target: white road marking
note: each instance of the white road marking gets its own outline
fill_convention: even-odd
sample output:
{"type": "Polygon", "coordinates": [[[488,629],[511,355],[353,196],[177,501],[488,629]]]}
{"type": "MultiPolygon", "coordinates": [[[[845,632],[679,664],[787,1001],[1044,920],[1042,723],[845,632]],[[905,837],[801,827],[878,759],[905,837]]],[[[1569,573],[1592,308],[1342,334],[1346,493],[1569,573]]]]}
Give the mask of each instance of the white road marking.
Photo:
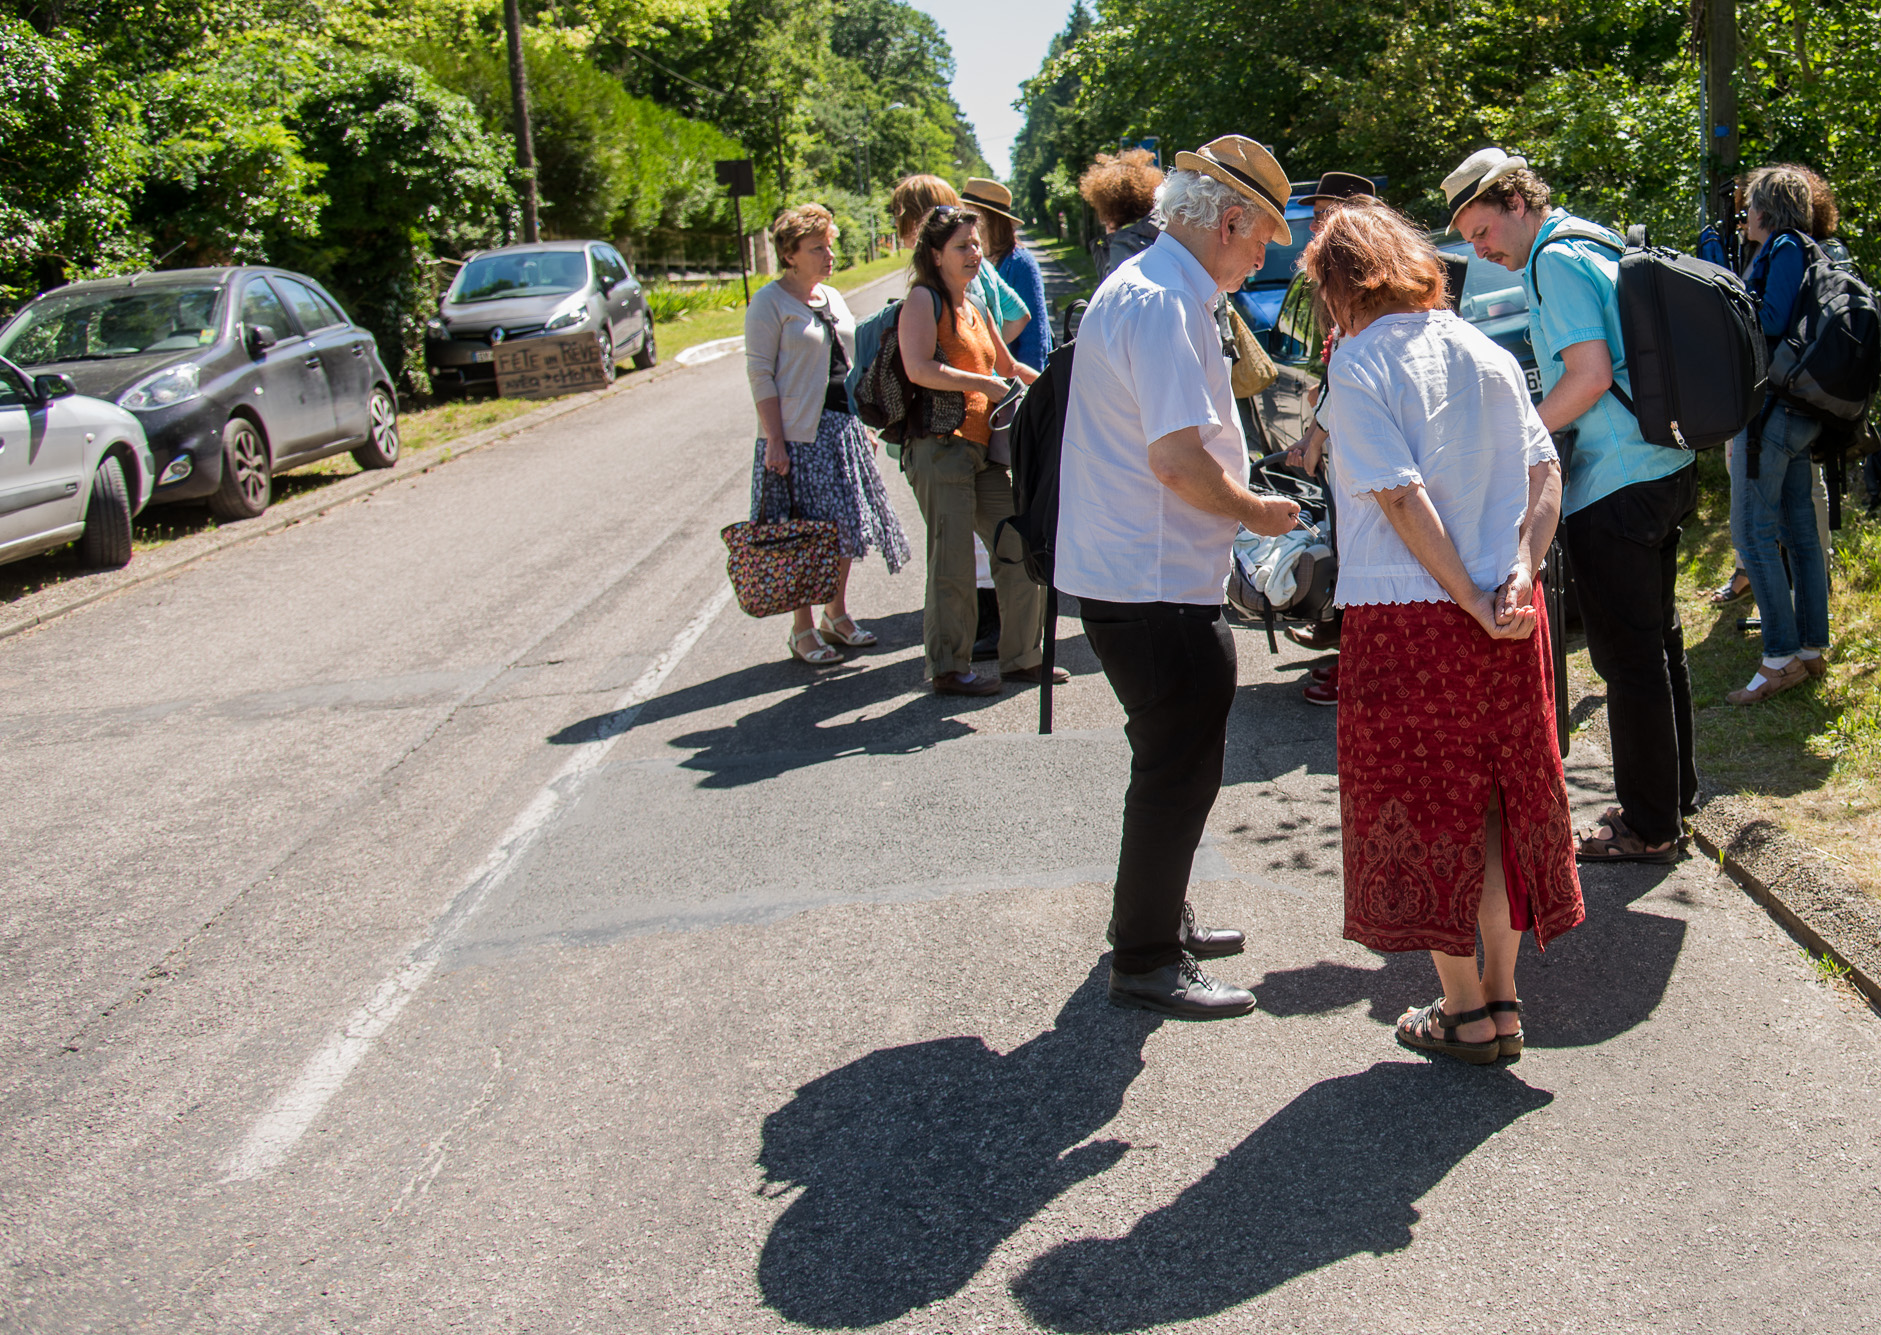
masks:
{"type": "Polygon", "coordinates": [[[730,585],[720,587],[617,702],[597,737],[577,745],[553,778],[533,798],[419,941],[412,945],[397,968],[381,982],[369,999],[342,1023],[304,1065],[298,1079],[264,1113],[226,1163],[226,1181],[254,1180],[278,1166],[316,1119],[378,1037],[386,1031],[436,967],[457,934],[475,916],[551,824],[572,803],[643,708],[732,598],[730,585]]]}
{"type": "Polygon", "coordinates": [[[686,349],[677,354],[674,359],[679,365],[694,366],[744,351],[744,338],[739,336],[705,342],[686,349]]]}

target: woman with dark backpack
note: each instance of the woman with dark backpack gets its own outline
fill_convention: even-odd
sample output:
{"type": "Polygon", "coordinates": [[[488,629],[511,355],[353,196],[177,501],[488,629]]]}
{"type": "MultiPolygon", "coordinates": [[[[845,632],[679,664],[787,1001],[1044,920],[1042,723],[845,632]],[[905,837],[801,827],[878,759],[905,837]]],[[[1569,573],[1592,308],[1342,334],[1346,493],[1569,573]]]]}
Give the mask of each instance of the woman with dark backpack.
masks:
{"type": "Polygon", "coordinates": [[[980,696],[999,693],[1003,681],[1040,681],[1043,594],[1018,565],[999,565],[994,573],[1001,623],[998,679],[973,672],[971,663],[977,616],[973,536],[992,549],[996,524],[1015,513],[1007,465],[990,459],[992,408],[1007,394],[1009,377],[1031,384],[1038,373],[1016,360],[968,291],[984,261],[974,212],[944,204],[930,211],[913,240],[911,291],[899,308],[897,342],[908,381],[921,389],[901,458],[927,528],[927,586],[924,613],[925,668],[936,693],[980,696]]]}
{"type": "MultiPolygon", "coordinates": [[[[1760,612],[1763,658],[1747,686],[1727,693],[1730,703],[1750,706],[1823,674],[1828,670],[1822,652],[1829,644],[1826,565],[1812,497],[1811,451],[1823,424],[1774,396],[1758,419],[1729,445],[1732,534],[1760,612]],[[1783,552],[1788,554],[1789,576],[1785,577],[1783,552]],[[1751,448],[1750,433],[1758,435],[1756,449],[1751,448]]],[[[1810,252],[1798,235],[1808,235],[1815,215],[1810,183],[1794,168],[1764,167],[1751,175],[1747,189],[1747,236],[1760,246],[1745,279],[1758,304],[1761,325],[1772,350],[1790,334],[1810,252]]]]}

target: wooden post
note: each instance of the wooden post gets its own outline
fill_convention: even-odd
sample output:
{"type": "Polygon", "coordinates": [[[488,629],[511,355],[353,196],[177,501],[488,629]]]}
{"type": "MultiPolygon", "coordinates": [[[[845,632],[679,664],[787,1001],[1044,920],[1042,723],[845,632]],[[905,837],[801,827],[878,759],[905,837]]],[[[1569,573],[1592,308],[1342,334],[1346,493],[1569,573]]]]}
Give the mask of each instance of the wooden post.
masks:
{"type": "Polygon", "coordinates": [[[523,241],[531,243],[539,240],[538,199],[526,70],[522,42],[519,0],[503,0],[516,139],[516,161],[523,180],[523,241]]]}
{"type": "Polygon", "coordinates": [[[1707,0],[1706,81],[1706,101],[1708,112],[1706,159],[1713,167],[1713,190],[1720,192],[1729,185],[1737,170],[1739,158],[1738,104],[1733,79],[1737,57],[1736,0],[1707,0]]]}

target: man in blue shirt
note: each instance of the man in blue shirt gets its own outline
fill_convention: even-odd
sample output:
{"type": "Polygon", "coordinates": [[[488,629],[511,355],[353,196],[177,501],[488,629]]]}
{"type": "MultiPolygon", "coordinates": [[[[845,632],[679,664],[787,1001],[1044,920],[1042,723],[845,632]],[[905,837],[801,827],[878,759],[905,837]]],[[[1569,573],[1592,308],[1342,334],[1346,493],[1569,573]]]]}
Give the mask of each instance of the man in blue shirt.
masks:
{"type": "Polygon", "coordinates": [[[1518,158],[1491,147],[1474,154],[1443,181],[1456,229],[1479,255],[1522,274],[1529,301],[1529,330],[1545,395],[1538,410],[1551,433],[1575,432],[1563,499],[1560,533],[1571,562],[1592,663],[1606,683],[1617,804],[1577,847],[1581,861],[1676,861],[1684,816],[1695,812],[1697,787],[1689,674],[1675,595],[1680,527],[1696,505],[1696,473],[1691,453],[1645,442],[1634,416],[1608,389],[1632,390],[1619,325],[1617,286],[1620,239],[1609,232],[1610,246],[1579,239],[1549,239],[1566,222],[1588,225],[1550,203],[1551,189],[1518,158]]]}

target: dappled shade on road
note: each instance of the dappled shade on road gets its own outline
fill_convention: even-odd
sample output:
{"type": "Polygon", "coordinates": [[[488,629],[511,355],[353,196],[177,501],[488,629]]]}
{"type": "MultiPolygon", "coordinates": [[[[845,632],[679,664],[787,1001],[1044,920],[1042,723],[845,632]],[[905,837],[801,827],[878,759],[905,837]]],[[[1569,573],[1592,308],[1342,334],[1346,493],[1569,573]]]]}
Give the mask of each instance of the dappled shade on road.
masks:
{"type": "Polygon", "coordinates": [[[1146,1216],[1122,1239],[1083,1239],[1061,1244],[1033,1262],[1013,1284],[1014,1295],[1032,1319],[1054,1330],[1084,1332],[1134,1331],[1214,1314],[1363,1250],[1377,1254],[1406,1248],[1420,1215],[1414,1204],[1469,1154],[1516,1119],[1551,1102],[1552,1094],[1526,1086],[1512,1071],[1394,1061],[1315,1084],[1274,1115],[1171,1204],[1146,1216]]]}
{"type": "Polygon", "coordinates": [[[1161,1020],[1107,1006],[1107,957],[1064,1005],[1053,1028],[1002,1056],[971,1035],[879,1050],[803,1086],[789,1104],[765,1119],[760,1163],[769,1181],[804,1188],[772,1229],[759,1260],[758,1277],[766,1302],[791,1321],[826,1329],[876,1325],[960,1291],[1001,1243],[1064,1190],[1113,1166],[1129,1149],[1119,1140],[1084,1141],[1118,1114],[1126,1089],[1143,1068],[1142,1045],[1161,1020]]]}

